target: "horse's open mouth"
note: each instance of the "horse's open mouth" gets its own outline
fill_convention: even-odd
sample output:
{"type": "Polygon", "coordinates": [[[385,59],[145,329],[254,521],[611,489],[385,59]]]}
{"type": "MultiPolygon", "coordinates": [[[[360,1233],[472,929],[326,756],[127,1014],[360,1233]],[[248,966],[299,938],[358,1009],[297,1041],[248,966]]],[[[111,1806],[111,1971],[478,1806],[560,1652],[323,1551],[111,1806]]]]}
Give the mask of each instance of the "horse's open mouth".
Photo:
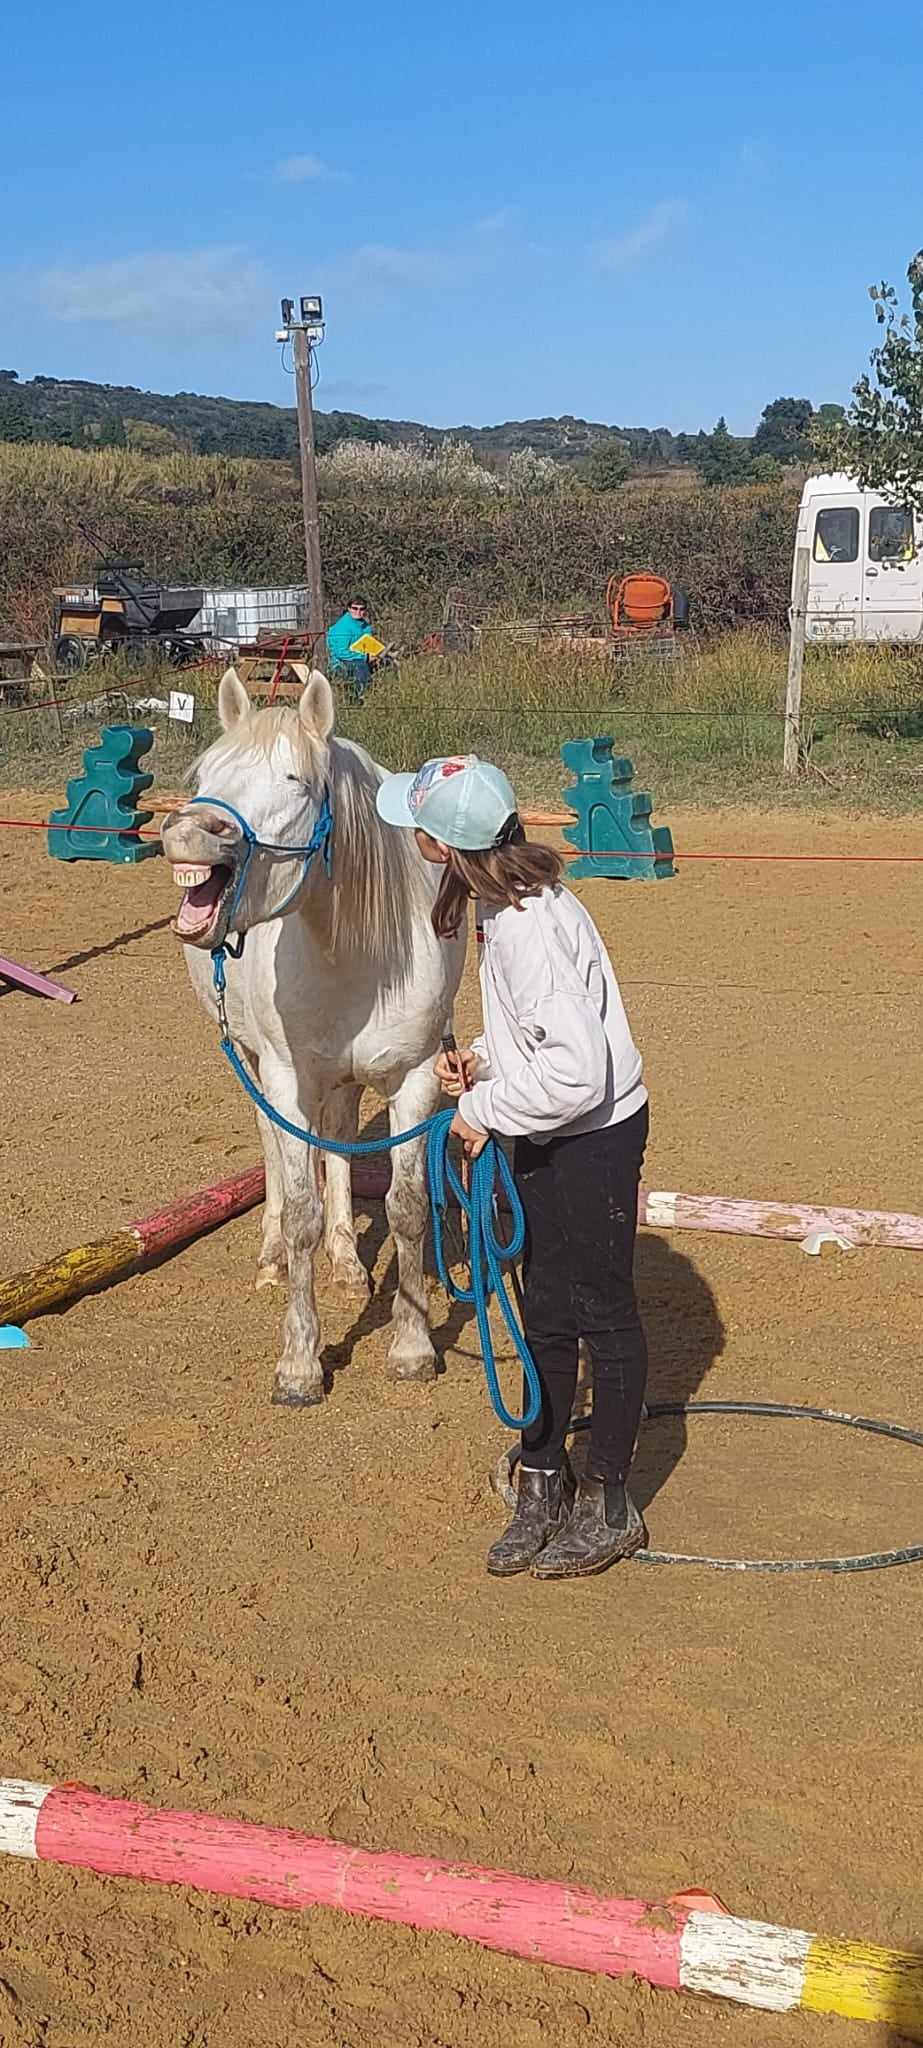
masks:
{"type": "Polygon", "coordinates": [[[210,934],[216,923],[226,894],[233,880],[233,869],[225,864],[208,865],[173,863],[174,883],[185,892],[173,925],[174,931],[183,939],[192,942],[198,941],[210,934]]]}

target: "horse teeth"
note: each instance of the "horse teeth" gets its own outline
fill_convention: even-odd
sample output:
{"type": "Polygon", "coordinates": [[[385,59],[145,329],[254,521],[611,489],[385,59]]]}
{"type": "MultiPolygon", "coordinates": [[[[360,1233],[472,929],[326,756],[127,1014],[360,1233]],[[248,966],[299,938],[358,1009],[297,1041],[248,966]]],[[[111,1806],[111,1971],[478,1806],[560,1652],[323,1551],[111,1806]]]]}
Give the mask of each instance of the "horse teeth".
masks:
{"type": "Polygon", "coordinates": [[[173,878],[176,885],[184,889],[192,888],[200,885],[208,880],[211,872],[210,866],[183,866],[173,865],[173,878]]]}

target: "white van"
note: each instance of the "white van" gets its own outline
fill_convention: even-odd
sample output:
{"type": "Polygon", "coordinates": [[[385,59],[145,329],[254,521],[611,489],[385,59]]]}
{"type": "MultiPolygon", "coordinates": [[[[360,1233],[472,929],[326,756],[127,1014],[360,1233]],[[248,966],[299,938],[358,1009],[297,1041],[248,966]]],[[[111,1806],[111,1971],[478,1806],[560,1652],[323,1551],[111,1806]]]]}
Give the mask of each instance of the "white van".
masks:
{"type": "Polygon", "coordinates": [[[810,641],[913,641],[923,638],[923,574],[920,569],[923,532],[920,519],[911,510],[857,484],[850,475],[833,473],[811,477],[805,483],[799,510],[796,544],[809,549],[809,581],[805,637],[810,641]]]}

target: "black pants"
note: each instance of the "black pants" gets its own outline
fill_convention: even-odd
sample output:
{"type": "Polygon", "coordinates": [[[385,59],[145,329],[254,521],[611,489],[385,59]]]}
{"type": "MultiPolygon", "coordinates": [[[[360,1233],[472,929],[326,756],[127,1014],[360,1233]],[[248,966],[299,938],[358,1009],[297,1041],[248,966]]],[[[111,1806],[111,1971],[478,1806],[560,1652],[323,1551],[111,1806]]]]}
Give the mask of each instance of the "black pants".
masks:
{"type": "Polygon", "coordinates": [[[624,1481],[630,1466],[642,1408],[647,1372],[647,1349],[636,1301],[633,1274],[639,1183],[649,1124],[647,1104],[626,1121],[605,1129],[537,1144],[526,1138],[516,1140],[513,1169],[526,1214],[527,1228],[523,1270],[525,1329],[543,1387],[540,1418],[522,1435],[523,1464],[553,1470],[560,1462],[576,1390],[579,1340],[585,1341],[593,1364],[594,1391],[589,1469],[598,1477],[624,1481]]]}

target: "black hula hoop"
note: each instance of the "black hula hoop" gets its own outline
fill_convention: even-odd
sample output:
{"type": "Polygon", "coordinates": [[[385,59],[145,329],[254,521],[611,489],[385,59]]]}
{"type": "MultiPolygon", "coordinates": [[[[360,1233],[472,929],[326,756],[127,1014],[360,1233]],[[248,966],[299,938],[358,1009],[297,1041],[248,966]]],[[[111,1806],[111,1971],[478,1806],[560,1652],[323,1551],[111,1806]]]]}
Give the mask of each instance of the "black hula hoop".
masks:
{"type": "MultiPolygon", "coordinates": [[[[684,1564],[731,1572],[761,1572],[779,1575],[812,1572],[843,1573],[883,1569],[923,1561],[923,1543],[873,1553],[826,1558],[791,1559],[727,1558],[648,1550],[636,1551],[634,1561],[646,1564],[684,1564]]],[[[923,1448],[923,1433],[892,1423],[811,1406],[730,1400],[652,1403],[646,1406],[645,1418],[709,1415],[746,1415],[779,1419],[814,1420],[881,1436],[923,1448]]],[[[511,1476],[521,1453],[518,1444],[500,1456],[492,1481],[493,1489],[510,1505],[516,1505],[511,1476]]],[[[574,1432],[589,1427],[590,1416],[578,1418],[571,1426],[574,1432]]]]}

